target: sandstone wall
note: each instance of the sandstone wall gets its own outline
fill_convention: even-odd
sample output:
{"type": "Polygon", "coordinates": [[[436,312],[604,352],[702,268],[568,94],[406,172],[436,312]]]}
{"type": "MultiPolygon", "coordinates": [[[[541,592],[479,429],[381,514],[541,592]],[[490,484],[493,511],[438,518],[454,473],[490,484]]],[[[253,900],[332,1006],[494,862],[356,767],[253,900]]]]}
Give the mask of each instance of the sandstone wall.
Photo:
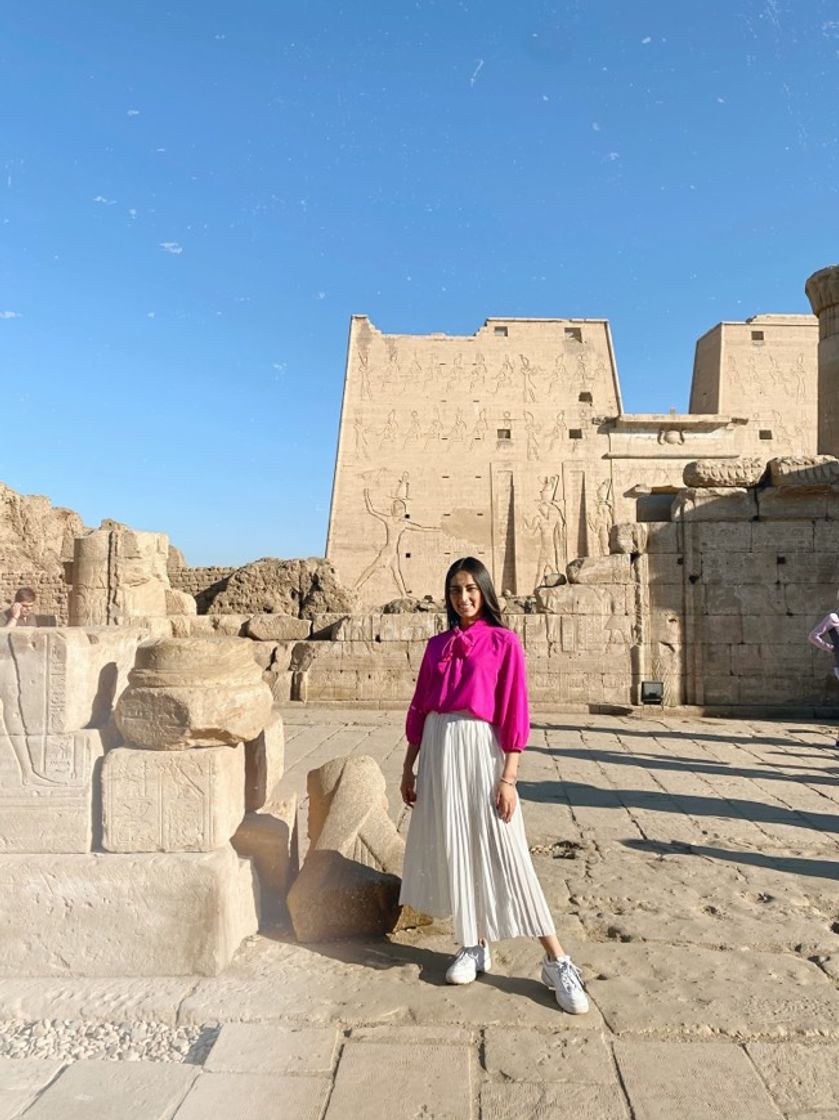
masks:
{"type": "Polygon", "coordinates": [[[169,567],[169,578],[171,587],[193,596],[196,600],[199,614],[205,614],[216,595],[224,590],[230,577],[238,568],[213,566],[203,567],[169,567]]]}

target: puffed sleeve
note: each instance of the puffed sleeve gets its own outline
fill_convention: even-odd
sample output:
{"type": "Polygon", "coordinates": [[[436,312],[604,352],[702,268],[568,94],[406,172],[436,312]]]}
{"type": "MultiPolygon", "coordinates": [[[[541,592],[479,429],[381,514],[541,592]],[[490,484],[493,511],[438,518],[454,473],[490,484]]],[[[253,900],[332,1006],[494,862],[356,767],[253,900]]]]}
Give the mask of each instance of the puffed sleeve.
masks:
{"type": "Polygon", "coordinates": [[[430,641],[426,646],[418,675],[413,698],[407,712],[405,730],[406,738],[409,744],[419,746],[421,742],[425,720],[428,709],[429,686],[432,669],[432,660],[430,654],[430,641]]]}
{"type": "Polygon", "coordinates": [[[505,752],[520,752],[526,747],[530,732],[529,711],[524,654],[518,636],[510,631],[510,639],[505,643],[499,668],[496,690],[496,717],[493,721],[498,731],[500,744],[505,752]]]}

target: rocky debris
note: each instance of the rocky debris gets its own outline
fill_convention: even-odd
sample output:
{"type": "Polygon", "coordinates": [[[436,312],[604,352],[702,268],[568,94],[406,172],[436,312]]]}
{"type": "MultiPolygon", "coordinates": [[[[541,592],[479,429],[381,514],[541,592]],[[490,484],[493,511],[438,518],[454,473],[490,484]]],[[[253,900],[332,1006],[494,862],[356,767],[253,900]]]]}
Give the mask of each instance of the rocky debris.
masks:
{"type": "Polygon", "coordinates": [[[630,522],[628,523],[617,523],[610,528],[609,544],[611,554],[639,554],[646,553],[649,533],[647,524],[630,522]]]}
{"type": "Polygon", "coordinates": [[[356,604],[355,594],[342,585],[332,564],[323,558],[282,560],[274,558],[263,558],[239,569],[230,576],[223,590],[218,593],[208,607],[209,614],[278,614],[307,619],[326,613],[352,613],[356,604]]]}
{"type": "Polygon", "coordinates": [[[587,557],[573,560],[568,566],[568,579],[571,584],[626,584],[632,582],[631,562],[628,555],[623,553],[604,556],[587,557]]]}
{"type": "Polygon", "coordinates": [[[174,1027],[160,1022],[87,1022],[79,1020],[46,1019],[34,1021],[9,1019],[0,1021],[0,1058],[57,1060],[62,1061],[91,1060],[173,1062],[202,1065],[221,1031],[219,1026],[188,1026],[174,1027]]]}
{"type": "Polygon", "coordinates": [[[159,750],[179,750],[201,746],[236,745],[240,742],[256,739],[271,718],[272,695],[247,642],[227,637],[159,638],[141,643],[137,650],[135,665],[129,674],[129,686],[120,696],[115,711],[116,724],[128,744],[159,750]]]}
{"type": "Polygon", "coordinates": [[[246,627],[246,634],[249,638],[260,641],[294,641],[308,638],[311,631],[311,621],[306,618],[299,618],[283,614],[276,614],[266,613],[252,616],[249,620],[246,627]]]}
{"type": "Polygon", "coordinates": [[[395,599],[385,604],[382,608],[382,614],[395,614],[427,612],[445,613],[445,607],[443,603],[434,599],[432,595],[426,595],[421,599],[410,597],[395,599]]]}
{"type": "Polygon", "coordinates": [[[703,459],[686,464],[683,474],[684,485],[693,488],[720,487],[747,487],[757,485],[765,473],[767,461],[758,457],[743,457],[729,460],[703,459]]]}
{"type": "Polygon", "coordinates": [[[63,574],[62,561],[72,559],[74,538],[86,532],[81,516],[69,509],[53,506],[47,497],[39,495],[22,495],[0,482],[0,555],[4,568],[12,570],[34,568],[59,577],[63,574]]]}
{"type": "Polygon", "coordinates": [[[502,611],[511,614],[525,614],[536,613],[538,606],[538,592],[530,596],[517,596],[508,591],[504,591],[500,597],[499,601],[502,611]]]}

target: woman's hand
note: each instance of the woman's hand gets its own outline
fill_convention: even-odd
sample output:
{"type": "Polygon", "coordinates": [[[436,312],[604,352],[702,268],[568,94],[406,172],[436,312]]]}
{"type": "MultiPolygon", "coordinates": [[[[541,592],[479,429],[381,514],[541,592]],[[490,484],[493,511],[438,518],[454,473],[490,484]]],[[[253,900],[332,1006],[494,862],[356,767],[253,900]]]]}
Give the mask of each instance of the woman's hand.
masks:
{"type": "Polygon", "coordinates": [[[504,781],[499,781],[497,785],[495,803],[496,810],[500,819],[506,823],[509,823],[516,807],[517,801],[517,794],[514,786],[504,781]]]}
{"type": "Polygon", "coordinates": [[[412,771],[403,772],[400,787],[400,792],[403,802],[407,807],[412,808],[416,801],[416,781],[415,776],[412,771]]]}

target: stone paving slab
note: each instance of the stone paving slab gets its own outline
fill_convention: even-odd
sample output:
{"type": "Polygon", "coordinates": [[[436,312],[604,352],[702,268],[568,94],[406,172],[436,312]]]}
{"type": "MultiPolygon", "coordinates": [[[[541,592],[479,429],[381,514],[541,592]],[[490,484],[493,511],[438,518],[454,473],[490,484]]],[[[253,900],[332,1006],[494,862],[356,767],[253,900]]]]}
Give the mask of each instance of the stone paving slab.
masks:
{"type": "Polygon", "coordinates": [[[194,1067],[169,1063],[93,1061],[78,1061],[68,1067],[26,1112],[26,1120],[116,1120],[171,1120],[200,1072],[194,1067]]]}
{"type": "Polygon", "coordinates": [[[56,1061],[42,1060],[7,1059],[0,1062],[0,1120],[13,1120],[21,1115],[29,1104],[53,1081],[63,1068],[64,1063],[56,1061]]]}
{"type": "Polygon", "coordinates": [[[610,1048],[602,1034],[593,1032],[584,1034],[562,1030],[559,1023],[557,1031],[548,1033],[516,1028],[490,1028],[485,1032],[484,1049],[484,1064],[488,1074],[519,1082],[573,1082],[590,1084],[611,1085],[616,1082],[616,1071],[610,1048]]]}
{"type": "Polygon", "coordinates": [[[337,1035],[334,1028],[297,1028],[251,1023],[229,1023],[223,1026],[204,1066],[208,1072],[309,1075],[331,1073],[336,1049],[337,1035]]]}
{"type": "Polygon", "coordinates": [[[789,955],[734,950],[718,952],[700,947],[675,947],[664,944],[630,944],[596,945],[590,942],[580,952],[580,962],[587,967],[589,993],[597,1003],[610,1029],[618,1035],[629,1034],[694,1037],[718,1034],[738,1039],[800,1039],[827,1035],[839,1039],[839,991],[816,965],[789,955]]]}
{"type": "Polygon", "coordinates": [[[175,1120],[292,1120],[320,1120],[330,1086],[330,1079],[326,1077],[292,1077],[259,1073],[205,1073],[197,1080],[183,1103],[174,1115],[175,1120]]]}
{"type": "Polygon", "coordinates": [[[751,1042],[746,1045],[746,1051],[781,1109],[792,1114],[818,1110],[830,1110],[839,1117],[839,1045],[808,1043],[779,1043],[751,1042]]]}
{"type": "Polygon", "coordinates": [[[650,1042],[617,1040],[613,1048],[636,1120],[717,1120],[722,1116],[727,1120],[781,1120],[782,1116],[742,1048],[734,1044],[703,1042],[650,1042]]]}
{"type": "MultiPolygon", "coordinates": [[[[487,1084],[481,1091],[481,1120],[629,1120],[629,1113],[616,1079],[612,1085],[546,1084],[519,1082],[511,1084],[487,1084]]],[[[675,1120],[671,1115],[667,1120],[675,1120]]]]}
{"type": "Polygon", "coordinates": [[[425,1120],[468,1120],[472,1112],[472,1056],[467,1046],[405,1045],[369,1042],[357,1043],[350,1041],[344,1046],[325,1120],[425,1120]]]}

